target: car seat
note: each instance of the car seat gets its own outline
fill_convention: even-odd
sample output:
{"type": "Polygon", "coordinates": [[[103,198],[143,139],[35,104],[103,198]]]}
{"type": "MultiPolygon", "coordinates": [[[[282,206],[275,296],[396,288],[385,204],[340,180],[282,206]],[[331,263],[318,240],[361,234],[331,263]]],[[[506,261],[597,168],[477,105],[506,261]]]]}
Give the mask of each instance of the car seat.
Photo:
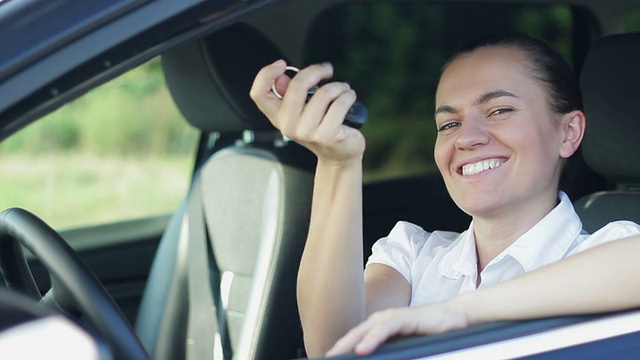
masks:
{"type": "Polygon", "coordinates": [[[284,57],[268,39],[248,25],[237,24],[163,55],[162,61],[167,84],[178,107],[187,120],[204,134],[190,194],[172,218],[160,243],[137,318],[136,330],[153,359],[171,359],[235,358],[242,359],[285,359],[303,356],[302,332],[296,306],[295,289],[297,270],[308,228],[315,158],[309,151],[281,137],[250,100],[249,91],[253,78],[262,66],[284,57]]]}
{"type": "Polygon", "coordinates": [[[640,163],[637,158],[640,153],[640,116],[638,110],[638,102],[640,98],[640,33],[604,37],[596,42],[590,51],[584,64],[581,77],[587,123],[586,131],[582,146],[583,155],[586,162],[592,169],[613,183],[612,189],[598,192],[583,197],[575,203],[576,210],[582,219],[585,230],[592,232],[612,221],[624,219],[640,222],[640,163]]]}

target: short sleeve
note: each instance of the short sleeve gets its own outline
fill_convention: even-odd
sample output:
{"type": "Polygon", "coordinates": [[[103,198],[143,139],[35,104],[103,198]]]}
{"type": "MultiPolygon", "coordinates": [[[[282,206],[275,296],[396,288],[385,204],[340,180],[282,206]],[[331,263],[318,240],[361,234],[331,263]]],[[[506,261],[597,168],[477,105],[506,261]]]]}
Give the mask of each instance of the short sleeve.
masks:
{"type": "Polygon", "coordinates": [[[411,271],[412,265],[417,256],[420,252],[430,236],[430,234],[417,225],[399,220],[387,236],[376,241],[372,247],[372,255],[368,258],[367,266],[374,263],[386,265],[396,270],[406,279],[409,284],[412,284],[411,277],[411,271]]]}
{"type": "Polygon", "coordinates": [[[571,255],[578,253],[605,243],[634,236],[640,235],[640,225],[633,222],[624,220],[625,221],[617,221],[611,222],[587,237],[573,248],[568,255],[571,255]]]}

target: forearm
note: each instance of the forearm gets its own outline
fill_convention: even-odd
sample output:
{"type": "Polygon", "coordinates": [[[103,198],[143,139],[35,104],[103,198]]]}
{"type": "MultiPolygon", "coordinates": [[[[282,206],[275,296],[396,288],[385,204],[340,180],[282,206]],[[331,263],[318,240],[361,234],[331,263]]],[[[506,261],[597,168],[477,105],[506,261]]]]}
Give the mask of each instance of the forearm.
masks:
{"type": "Polygon", "coordinates": [[[463,307],[467,313],[468,320],[471,325],[495,321],[531,319],[535,318],[603,312],[640,307],[640,272],[638,272],[638,254],[640,254],[640,236],[611,242],[589,250],[496,286],[468,293],[453,300],[463,307]]]}
{"type": "Polygon", "coordinates": [[[305,345],[310,356],[322,355],[334,342],[364,318],[364,290],[362,238],[362,173],[360,161],[344,167],[326,163],[320,160],[317,167],[309,232],[298,275],[298,303],[305,336],[305,345]]]}

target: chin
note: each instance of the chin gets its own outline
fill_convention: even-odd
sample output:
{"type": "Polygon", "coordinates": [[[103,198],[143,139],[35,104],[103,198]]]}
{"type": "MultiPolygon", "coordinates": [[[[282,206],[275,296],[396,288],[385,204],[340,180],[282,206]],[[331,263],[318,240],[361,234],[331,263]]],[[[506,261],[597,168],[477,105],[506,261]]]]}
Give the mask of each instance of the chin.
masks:
{"type": "Polygon", "coordinates": [[[495,211],[500,205],[496,198],[495,192],[485,191],[479,196],[472,196],[459,194],[451,196],[456,205],[465,213],[473,217],[483,217],[495,211]]]}

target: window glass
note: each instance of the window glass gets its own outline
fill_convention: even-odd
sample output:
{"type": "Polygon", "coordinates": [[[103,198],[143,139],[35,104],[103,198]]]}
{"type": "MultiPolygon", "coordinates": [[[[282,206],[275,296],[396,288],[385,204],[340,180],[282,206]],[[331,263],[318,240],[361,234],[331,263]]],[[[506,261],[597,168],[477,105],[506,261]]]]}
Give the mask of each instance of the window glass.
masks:
{"type": "Polygon", "coordinates": [[[478,35],[507,31],[525,32],[551,44],[571,63],[572,57],[573,15],[570,7],[563,5],[525,5],[495,4],[394,2],[390,3],[360,3],[331,8],[315,20],[309,32],[304,53],[304,64],[329,61],[334,65],[336,79],[349,82],[369,111],[368,123],[362,129],[368,141],[364,161],[365,181],[413,175],[435,170],[433,147],[436,133],[433,118],[435,91],[441,68],[454,50],[478,35]]]}
{"type": "Polygon", "coordinates": [[[41,119],[0,143],[0,205],[2,209],[17,206],[30,210],[58,229],[144,217],[174,210],[187,190],[191,172],[198,133],[182,117],[175,106],[165,85],[159,57],[99,87],[41,119]]]}

